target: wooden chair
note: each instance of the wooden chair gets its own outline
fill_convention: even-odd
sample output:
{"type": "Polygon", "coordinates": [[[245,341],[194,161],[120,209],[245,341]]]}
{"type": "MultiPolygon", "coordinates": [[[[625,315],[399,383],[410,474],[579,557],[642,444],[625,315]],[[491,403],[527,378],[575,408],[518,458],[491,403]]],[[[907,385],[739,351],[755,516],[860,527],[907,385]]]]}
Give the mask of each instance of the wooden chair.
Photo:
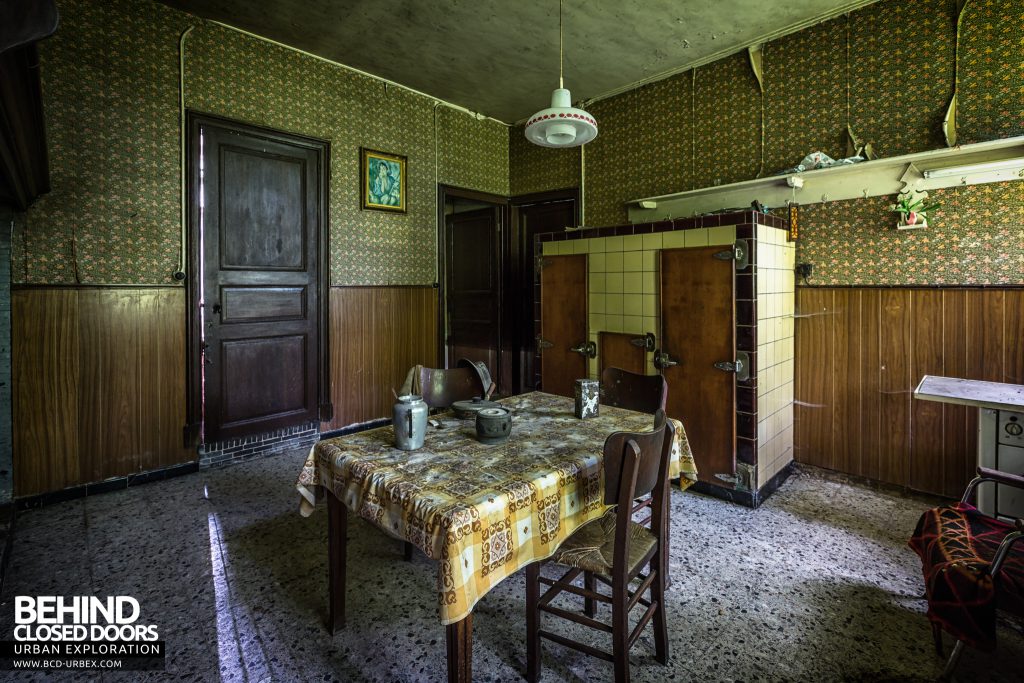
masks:
{"type": "Polygon", "coordinates": [[[469,400],[478,397],[489,398],[495,387],[485,366],[476,364],[462,358],[458,363],[458,367],[449,369],[431,368],[418,365],[410,370],[400,392],[420,395],[431,409],[447,409],[456,401],[469,400]]]}
{"type": "MultiPolygon", "coordinates": [[[[430,409],[447,409],[456,401],[473,399],[475,397],[489,398],[495,387],[485,366],[480,366],[466,359],[460,359],[456,368],[446,369],[432,368],[416,365],[410,371],[400,392],[420,395],[430,409]]],[[[413,557],[413,543],[403,541],[403,558],[408,561],[413,557]]]]}
{"type": "MultiPolygon", "coordinates": [[[[653,414],[660,410],[666,410],[668,387],[667,382],[662,375],[644,375],[635,373],[616,367],[609,367],[604,369],[601,375],[601,402],[607,405],[653,414]]],[[[651,505],[652,499],[649,495],[635,501],[633,512],[638,512],[651,505]]],[[[666,586],[671,585],[671,578],[667,566],[668,548],[666,545],[664,556],[666,563],[664,567],[666,586]]]]}
{"type": "Polygon", "coordinates": [[[966,643],[988,651],[995,647],[996,607],[1024,617],[1024,541],[1024,521],[1017,519],[1012,523],[983,514],[971,504],[975,489],[982,483],[991,482],[1024,489],[1024,477],[1010,473],[979,467],[977,477],[970,482],[960,502],[931,509],[923,514],[909,543],[921,559],[931,624],[937,654],[943,657],[942,630],[948,631],[957,641],[942,675],[942,680],[950,680],[966,643]]]}
{"type": "Polygon", "coordinates": [[[653,414],[660,410],[666,410],[668,386],[663,376],[638,374],[615,367],[608,367],[601,373],[601,402],[607,405],[653,414]]]}
{"type": "Polygon", "coordinates": [[[629,682],[629,651],[647,624],[653,620],[656,660],[666,665],[669,654],[664,596],[665,590],[662,555],[665,548],[669,511],[668,471],[673,429],[661,410],[656,416],[654,431],[642,433],[617,432],[609,436],[604,444],[605,504],[614,506],[606,515],[579,528],[561,545],[552,558],[553,562],[571,567],[561,578],[554,580],[540,576],[540,561],[527,566],[527,679],[533,683],[539,679],[541,667],[541,637],[614,663],[616,682],[629,682]],[[612,635],[612,649],[610,653],[541,628],[541,612],[558,616],[612,635]],[[633,522],[630,501],[649,492],[654,496],[649,528],[633,522]],[[583,615],[553,606],[551,601],[563,591],[584,597],[583,615]],[[612,604],[611,624],[594,619],[597,602],[612,604]],[[629,613],[638,604],[646,608],[635,627],[630,632],[629,613]],[[612,589],[610,596],[596,590],[598,581],[612,589]],[[572,583],[582,573],[585,580],[582,588],[572,583]],[[636,578],[640,582],[632,592],[629,587],[636,578]],[[540,596],[540,584],[550,587],[540,596]],[[642,597],[649,590],[649,600],[642,597]]]}

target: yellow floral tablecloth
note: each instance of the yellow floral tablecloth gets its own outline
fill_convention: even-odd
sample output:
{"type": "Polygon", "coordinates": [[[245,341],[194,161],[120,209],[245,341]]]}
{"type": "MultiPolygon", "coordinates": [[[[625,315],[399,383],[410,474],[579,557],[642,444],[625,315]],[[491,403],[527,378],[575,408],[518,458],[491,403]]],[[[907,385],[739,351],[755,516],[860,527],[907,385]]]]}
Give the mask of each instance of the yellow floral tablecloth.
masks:
{"type": "MultiPolygon", "coordinates": [[[[412,452],[395,449],[393,428],[389,426],[320,442],[311,450],[297,481],[301,514],[309,516],[325,486],[353,512],[400,539],[409,541],[439,563],[438,592],[441,623],[452,624],[466,617],[479,599],[502,580],[532,562],[549,557],[577,527],[603,514],[603,445],[607,436],[614,431],[649,431],[653,425],[653,416],[601,405],[599,417],[581,420],[573,415],[573,399],[536,392],[507,398],[500,403],[513,410],[513,428],[508,443],[487,446],[476,441],[474,422],[442,414],[442,429],[429,427],[424,447],[412,452]]],[[[682,425],[676,422],[676,442],[673,446],[670,473],[685,488],[696,480],[696,469],[682,425]]]]}

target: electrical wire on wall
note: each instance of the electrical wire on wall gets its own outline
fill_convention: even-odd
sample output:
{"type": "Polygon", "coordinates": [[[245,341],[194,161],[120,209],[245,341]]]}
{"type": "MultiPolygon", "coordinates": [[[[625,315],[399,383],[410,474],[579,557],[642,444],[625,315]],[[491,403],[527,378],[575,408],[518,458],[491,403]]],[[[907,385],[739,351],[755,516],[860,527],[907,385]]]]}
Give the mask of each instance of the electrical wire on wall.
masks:
{"type": "Polygon", "coordinates": [[[192,25],[185,29],[179,38],[179,119],[180,141],[179,153],[180,175],[180,248],[178,268],[173,274],[173,279],[179,282],[186,280],[186,257],[188,226],[187,194],[186,187],[187,181],[186,156],[187,136],[185,110],[185,39],[196,26],[192,25]]]}
{"type": "MultiPolygon", "coordinates": [[[[434,187],[437,188],[439,183],[439,154],[438,131],[438,108],[442,102],[435,102],[433,108],[433,133],[434,155],[434,187]]],[[[435,246],[434,254],[439,254],[442,247],[439,236],[440,230],[440,226],[435,226],[434,234],[435,246]]],[[[443,208],[440,206],[441,196],[441,191],[435,191],[435,216],[440,216],[443,208]]],[[[435,275],[434,280],[436,286],[439,283],[441,275],[439,271],[439,261],[435,259],[434,267],[435,269],[435,275]]]]}
{"type": "Polygon", "coordinates": [[[585,151],[586,145],[580,145],[580,191],[579,214],[579,226],[585,226],[585,206],[586,186],[585,163],[585,151]]]}

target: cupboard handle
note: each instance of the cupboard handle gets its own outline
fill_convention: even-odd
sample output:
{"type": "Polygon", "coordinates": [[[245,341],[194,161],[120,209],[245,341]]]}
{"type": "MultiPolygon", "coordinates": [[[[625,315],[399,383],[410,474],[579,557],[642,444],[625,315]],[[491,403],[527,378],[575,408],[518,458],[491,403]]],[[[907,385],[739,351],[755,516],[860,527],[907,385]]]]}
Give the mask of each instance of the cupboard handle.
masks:
{"type": "Polygon", "coordinates": [[[588,358],[595,358],[597,354],[596,344],[592,341],[586,341],[570,348],[570,351],[578,353],[588,358]]]}
{"type": "Polygon", "coordinates": [[[679,361],[672,360],[667,352],[655,350],[654,365],[659,369],[664,369],[678,365],[679,361]]]}

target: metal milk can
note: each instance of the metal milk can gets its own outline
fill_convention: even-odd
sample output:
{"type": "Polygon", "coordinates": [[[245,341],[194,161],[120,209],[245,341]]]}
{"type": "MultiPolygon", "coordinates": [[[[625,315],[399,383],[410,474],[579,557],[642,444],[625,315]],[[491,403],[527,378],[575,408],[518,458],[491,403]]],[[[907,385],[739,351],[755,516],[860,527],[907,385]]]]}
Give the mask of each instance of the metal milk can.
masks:
{"type": "Polygon", "coordinates": [[[419,395],[399,395],[398,401],[393,408],[393,423],[397,448],[404,450],[414,450],[423,447],[427,424],[428,407],[419,395]]]}

